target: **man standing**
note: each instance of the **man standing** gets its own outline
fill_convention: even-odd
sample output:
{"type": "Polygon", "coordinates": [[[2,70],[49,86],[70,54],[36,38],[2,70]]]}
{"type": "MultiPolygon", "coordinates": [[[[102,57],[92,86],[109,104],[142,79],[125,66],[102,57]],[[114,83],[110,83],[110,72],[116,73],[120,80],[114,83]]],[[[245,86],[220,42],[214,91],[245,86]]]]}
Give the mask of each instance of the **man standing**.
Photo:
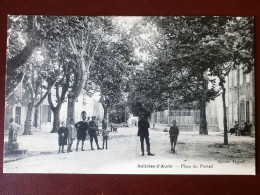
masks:
{"type": "Polygon", "coordinates": [[[82,141],[82,145],[81,150],[84,151],[83,146],[84,148],[84,142],[86,138],[86,133],[88,129],[88,124],[86,120],[86,112],[84,111],[81,112],[82,121],[79,121],[79,122],[75,124],[75,128],[77,129],[77,140],[76,151],[78,151],[78,146],[80,141],[82,141]]]}
{"type": "Polygon", "coordinates": [[[171,148],[171,152],[175,153],[175,148],[176,146],[179,133],[179,129],[176,124],[176,120],[173,120],[173,126],[171,126],[169,131],[170,137],[171,148]],[[173,145],[174,142],[174,147],[173,145]]]}
{"type": "Polygon", "coordinates": [[[140,120],[138,122],[138,136],[140,136],[141,147],[142,155],[143,157],[144,155],[144,139],[145,139],[147,147],[147,152],[148,156],[153,156],[155,155],[151,153],[150,150],[149,133],[148,128],[150,128],[150,125],[147,119],[147,116],[143,114],[140,115],[140,120]]]}
{"type": "Polygon", "coordinates": [[[97,134],[98,126],[95,120],[96,117],[94,116],[90,117],[93,119],[89,122],[89,131],[88,131],[90,138],[91,150],[94,150],[93,145],[93,137],[94,139],[98,150],[102,150],[101,149],[98,144],[97,134]]]}

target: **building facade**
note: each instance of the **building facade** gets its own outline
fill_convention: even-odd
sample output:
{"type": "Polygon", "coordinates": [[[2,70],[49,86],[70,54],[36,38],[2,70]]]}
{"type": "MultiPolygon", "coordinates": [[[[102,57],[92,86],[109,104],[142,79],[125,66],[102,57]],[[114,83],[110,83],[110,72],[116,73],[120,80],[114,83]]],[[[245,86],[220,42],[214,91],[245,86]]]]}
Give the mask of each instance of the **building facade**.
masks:
{"type": "Polygon", "coordinates": [[[249,73],[248,74],[244,74],[244,72],[241,66],[239,66],[238,69],[230,71],[229,75],[228,76],[228,91],[227,89],[228,97],[228,108],[227,106],[228,114],[228,124],[229,128],[233,127],[235,122],[236,120],[241,128],[242,127],[244,122],[248,122],[252,124],[252,136],[254,136],[255,130],[255,80],[254,69],[249,73]]]}
{"type": "MultiPolygon", "coordinates": [[[[10,118],[14,118],[17,125],[18,123],[18,134],[22,134],[24,131],[24,126],[26,118],[28,108],[29,98],[29,93],[22,83],[15,89],[13,94],[10,96],[6,102],[5,109],[5,133],[9,132],[8,131],[9,121],[10,118]]],[[[87,116],[92,117],[90,116],[95,116],[100,120],[103,116],[103,110],[102,106],[97,99],[99,97],[92,98],[83,93],[82,92],[76,101],[75,106],[75,122],[81,120],[81,113],[83,110],[87,112],[87,116]]],[[[32,120],[32,128],[42,130],[49,132],[51,131],[53,123],[53,114],[50,108],[47,98],[45,98],[43,102],[36,108],[34,108],[32,120]]],[[[67,115],[67,99],[62,105],[60,113],[60,121],[66,121],[67,115]]],[[[53,92],[53,96],[53,100],[55,100],[55,93],[53,92]]]]}

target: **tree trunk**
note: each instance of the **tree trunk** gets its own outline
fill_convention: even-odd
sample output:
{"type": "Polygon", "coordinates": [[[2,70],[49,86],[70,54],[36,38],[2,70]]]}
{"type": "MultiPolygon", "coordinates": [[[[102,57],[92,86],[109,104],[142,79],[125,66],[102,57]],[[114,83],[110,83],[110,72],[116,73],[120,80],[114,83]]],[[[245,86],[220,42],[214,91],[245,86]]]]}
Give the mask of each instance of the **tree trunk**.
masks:
{"type": "Polygon", "coordinates": [[[53,123],[53,127],[51,131],[51,133],[57,133],[60,126],[60,112],[61,106],[57,106],[56,108],[52,110],[54,118],[53,123]]]}
{"type": "Polygon", "coordinates": [[[224,86],[224,82],[222,81],[220,81],[220,85],[222,89],[223,92],[222,93],[223,106],[224,116],[223,120],[224,124],[224,145],[228,145],[228,135],[227,122],[226,107],[225,96],[225,92],[226,90],[224,86]]]}
{"type": "Polygon", "coordinates": [[[199,134],[206,135],[208,135],[207,123],[206,116],[206,104],[207,98],[208,82],[207,73],[205,70],[203,77],[203,89],[204,89],[201,100],[200,101],[200,127],[199,134]]]}
{"type": "Polygon", "coordinates": [[[103,120],[106,121],[107,125],[108,123],[108,106],[103,103],[102,102],[102,106],[104,110],[103,120]]]}
{"type": "Polygon", "coordinates": [[[155,120],[156,114],[156,110],[154,108],[153,113],[153,129],[155,129],[155,120]]]}
{"type": "Polygon", "coordinates": [[[73,119],[74,121],[75,115],[75,102],[76,100],[73,92],[69,92],[68,95],[68,100],[67,115],[67,122],[71,120],[69,119],[73,119]]]}
{"type": "Polygon", "coordinates": [[[203,97],[202,96],[200,103],[200,127],[199,134],[204,135],[208,135],[207,123],[206,116],[206,99],[203,97]]]}
{"type": "Polygon", "coordinates": [[[29,102],[28,107],[26,118],[24,127],[24,131],[23,135],[31,135],[32,133],[32,118],[34,110],[34,103],[30,103],[29,102]]]}

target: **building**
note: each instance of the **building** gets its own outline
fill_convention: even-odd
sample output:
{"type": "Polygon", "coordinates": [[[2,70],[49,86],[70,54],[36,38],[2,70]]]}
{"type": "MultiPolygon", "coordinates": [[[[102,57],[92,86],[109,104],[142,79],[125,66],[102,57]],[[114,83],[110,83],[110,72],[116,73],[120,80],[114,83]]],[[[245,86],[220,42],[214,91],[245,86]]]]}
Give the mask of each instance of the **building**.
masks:
{"type": "MultiPolygon", "coordinates": [[[[90,97],[85,93],[81,93],[77,100],[76,99],[75,106],[74,117],[75,122],[77,122],[81,120],[81,113],[82,111],[86,111],[86,113],[87,117],[96,116],[98,120],[102,118],[103,118],[103,109],[101,104],[98,100],[99,96],[97,95],[90,97]]],[[[60,115],[60,120],[65,121],[66,121],[67,117],[67,101],[65,101],[62,105],[60,115]]]]}
{"type": "MultiPolygon", "coordinates": [[[[5,117],[5,133],[7,133],[9,124],[9,119],[13,117],[18,125],[19,129],[18,134],[22,134],[24,131],[24,126],[26,118],[28,108],[29,98],[29,93],[22,83],[15,89],[13,94],[10,96],[6,102],[5,117]]],[[[98,96],[92,97],[87,96],[85,93],[81,93],[76,101],[75,106],[75,121],[81,120],[81,113],[83,110],[87,112],[87,116],[91,116],[95,115],[99,119],[103,117],[103,110],[102,106],[98,101],[98,96]]],[[[53,122],[53,114],[50,108],[47,98],[45,98],[43,102],[36,108],[35,108],[33,113],[32,122],[33,128],[50,132],[52,128],[53,122]]],[[[62,104],[60,114],[60,121],[66,121],[67,115],[67,100],[62,104]]],[[[51,93],[53,94],[53,101],[55,98],[55,93],[51,93]]]]}
{"type": "MultiPolygon", "coordinates": [[[[15,119],[15,123],[18,124],[18,134],[22,134],[24,130],[24,126],[28,109],[29,100],[30,98],[29,93],[22,83],[17,86],[17,87],[14,92],[8,99],[5,103],[5,132],[7,132],[10,117],[15,119]]],[[[33,122],[32,124],[34,128],[36,128],[41,129],[52,125],[52,114],[46,98],[38,107],[34,110],[32,118],[33,122]]]]}
{"type": "Polygon", "coordinates": [[[244,122],[248,122],[252,124],[252,136],[254,136],[255,132],[255,82],[254,69],[249,73],[248,74],[244,74],[242,69],[240,65],[237,69],[233,70],[231,70],[229,74],[227,79],[228,83],[227,94],[228,92],[228,104],[227,108],[228,118],[228,127],[230,128],[234,126],[234,121],[238,121],[239,126],[242,127],[244,122]]]}

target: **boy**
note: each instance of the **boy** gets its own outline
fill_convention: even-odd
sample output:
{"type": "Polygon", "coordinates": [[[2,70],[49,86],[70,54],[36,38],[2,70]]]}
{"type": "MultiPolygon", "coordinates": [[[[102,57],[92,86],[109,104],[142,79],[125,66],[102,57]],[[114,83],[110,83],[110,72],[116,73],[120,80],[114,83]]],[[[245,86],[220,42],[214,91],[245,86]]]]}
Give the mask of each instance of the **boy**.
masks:
{"type": "Polygon", "coordinates": [[[59,145],[59,149],[58,153],[62,152],[63,154],[64,152],[64,145],[67,145],[68,131],[69,130],[65,127],[65,123],[63,122],[61,122],[61,126],[58,130],[58,135],[59,135],[58,139],[59,145]],[[61,149],[62,147],[62,151],[61,149]]]}
{"type": "Polygon", "coordinates": [[[169,132],[170,136],[171,150],[174,154],[175,153],[175,149],[177,141],[177,140],[179,133],[179,129],[176,125],[176,120],[173,120],[173,126],[171,126],[169,132]],[[174,147],[173,145],[174,142],[174,147]]]}
{"type": "Polygon", "coordinates": [[[67,152],[72,152],[71,148],[72,148],[73,141],[75,140],[76,136],[76,132],[74,124],[74,120],[72,119],[70,119],[70,123],[67,124],[68,132],[68,143],[67,152]]]}
{"type": "Polygon", "coordinates": [[[94,139],[97,146],[97,149],[100,150],[102,149],[99,146],[97,136],[97,132],[98,126],[95,120],[97,118],[94,116],[90,117],[93,119],[89,122],[88,134],[89,133],[90,138],[91,150],[94,150],[93,145],[93,139],[94,139]]]}
{"type": "Polygon", "coordinates": [[[87,133],[86,133],[88,129],[89,126],[87,121],[86,120],[86,112],[84,111],[81,112],[82,121],[79,121],[79,122],[75,124],[75,128],[77,129],[77,140],[76,151],[78,151],[79,142],[82,141],[81,150],[82,151],[84,151],[83,146],[84,148],[84,142],[86,138],[87,133]]]}

